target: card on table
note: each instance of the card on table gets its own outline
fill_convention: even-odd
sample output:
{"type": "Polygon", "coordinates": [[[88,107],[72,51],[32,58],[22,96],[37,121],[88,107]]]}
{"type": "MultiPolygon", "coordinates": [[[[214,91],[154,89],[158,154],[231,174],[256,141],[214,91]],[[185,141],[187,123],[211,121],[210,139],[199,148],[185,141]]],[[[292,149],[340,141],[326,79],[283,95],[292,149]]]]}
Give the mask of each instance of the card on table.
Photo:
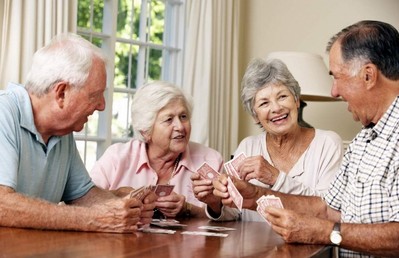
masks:
{"type": "Polygon", "coordinates": [[[201,176],[202,178],[206,179],[213,180],[219,176],[219,173],[211,167],[208,163],[204,162],[197,171],[201,176]]]}
{"type": "Polygon", "coordinates": [[[197,228],[210,231],[222,232],[227,231],[233,231],[237,229],[233,228],[220,226],[212,226],[206,225],[208,226],[201,226],[197,228]]]}
{"type": "Polygon", "coordinates": [[[174,188],[174,185],[157,185],[154,191],[155,193],[158,197],[162,197],[167,196],[171,194],[174,188]]]}
{"type": "Polygon", "coordinates": [[[237,189],[234,184],[230,177],[227,178],[228,183],[227,186],[228,192],[233,201],[236,206],[240,211],[242,210],[243,202],[243,198],[242,196],[237,189]]]}
{"type": "Polygon", "coordinates": [[[175,234],[176,231],[174,230],[158,228],[143,228],[138,231],[141,231],[145,233],[149,233],[162,234],[175,234]]]}
{"type": "Polygon", "coordinates": [[[182,232],[181,233],[181,234],[190,235],[194,235],[209,236],[226,237],[229,235],[225,233],[208,232],[206,231],[184,231],[182,232]]]}
{"type": "Polygon", "coordinates": [[[179,221],[172,219],[165,219],[161,220],[157,219],[153,219],[150,224],[150,225],[163,228],[170,228],[174,229],[175,228],[182,228],[187,226],[185,224],[181,224],[179,221]]]}

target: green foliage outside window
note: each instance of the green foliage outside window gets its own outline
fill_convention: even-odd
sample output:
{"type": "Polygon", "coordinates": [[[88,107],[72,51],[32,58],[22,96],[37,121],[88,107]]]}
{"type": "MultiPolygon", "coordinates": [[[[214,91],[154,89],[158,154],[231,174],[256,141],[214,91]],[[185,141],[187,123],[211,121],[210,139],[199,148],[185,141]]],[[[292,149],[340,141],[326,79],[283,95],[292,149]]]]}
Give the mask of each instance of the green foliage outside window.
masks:
{"type": "MultiPolygon", "coordinates": [[[[145,76],[147,80],[153,80],[160,79],[162,70],[162,59],[163,51],[140,43],[147,42],[162,46],[165,20],[164,21],[165,3],[159,0],[145,0],[141,1],[127,0],[118,0],[117,30],[117,39],[127,39],[129,43],[117,43],[115,47],[115,76],[114,87],[119,88],[136,88],[137,69],[139,65],[145,65],[145,76]],[[140,50],[144,52],[145,58],[144,64],[138,64],[138,55],[140,50]],[[144,8],[146,7],[147,13],[142,17],[144,8]],[[145,26],[140,26],[140,21],[146,22],[145,26]],[[140,32],[140,28],[144,30],[140,32]],[[146,6],[141,5],[146,3],[146,6]]],[[[104,9],[104,0],[78,0],[78,18],[77,16],[78,27],[99,33],[103,32],[104,17],[103,13],[104,9]],[[93,2],[93,8],[90,7],[93,2]]],[[[102,41],[97,41],[93,38],[92,42],[99,45],[102,41]]]]}

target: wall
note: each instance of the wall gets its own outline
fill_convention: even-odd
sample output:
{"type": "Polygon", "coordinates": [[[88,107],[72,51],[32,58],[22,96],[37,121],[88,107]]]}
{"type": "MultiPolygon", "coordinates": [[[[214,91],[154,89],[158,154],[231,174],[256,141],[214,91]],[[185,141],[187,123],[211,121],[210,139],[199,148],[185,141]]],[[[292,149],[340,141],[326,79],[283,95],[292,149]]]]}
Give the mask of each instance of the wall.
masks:
{"type": "MultiPolygon", "coordinates": [[[[399,1],[395,0],[337,0],[333,1],[329,0],[241,0],[240,55],[240,78],[241,78],[249,61],[256,57],[265,57],[270,51],[302,51],[321,54],[328,68],[328,56],[325,52],[325,47],[331,36],[343,28],[360,20],[371,19],[387,22],[399,29],[399,1]]],[[[304,120],[317,128],[336,131],[345,141],[350,141],[361,128],[360,123],[353,121],[352,116],[347,110],[347,105],[343,102],[307,102],[308,106],[304,110],[304,120]]],[[[255,125],[251,117],[240,107],[240,117],[239,142],[246,136],[259,133],[260,129],[255,125]]]]}

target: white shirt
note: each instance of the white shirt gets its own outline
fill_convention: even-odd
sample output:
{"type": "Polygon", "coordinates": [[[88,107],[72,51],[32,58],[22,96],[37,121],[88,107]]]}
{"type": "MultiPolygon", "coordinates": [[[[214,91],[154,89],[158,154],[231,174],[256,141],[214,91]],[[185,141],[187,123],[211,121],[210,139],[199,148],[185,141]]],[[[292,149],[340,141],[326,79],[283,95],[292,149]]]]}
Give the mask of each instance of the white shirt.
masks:
{"type": "MultiPolygon", "coordinates": [[[[296,163],[288,173],[280,172],[277,180],[271,189],[279,192],[302,195],[316,195],[320,196],[328,190],[329,186],[339,169],[343,154],[343,146],[341,138],[335,132],[315,129],[315,136],[311,143],[296,163]]],[[[239,145],[234,155],[239,155],[242,151],[247,157],[261,155],[271,164],[273,164],[266,147],[266,134],[265,132],[258,135],[245,138],[239,145]]],[[[260,215],[255,211],[244,209],[241,214],[238,209],[223,207],[221,216],[215,220],[231,220],[238,219],[256,221],[264,221],[260,215]]],[[[271,188],[257,180],[253,179],[250,183],[264,187],[271,188]]],[[[209,218],[214,219],[208,214],[209,218]]]]}

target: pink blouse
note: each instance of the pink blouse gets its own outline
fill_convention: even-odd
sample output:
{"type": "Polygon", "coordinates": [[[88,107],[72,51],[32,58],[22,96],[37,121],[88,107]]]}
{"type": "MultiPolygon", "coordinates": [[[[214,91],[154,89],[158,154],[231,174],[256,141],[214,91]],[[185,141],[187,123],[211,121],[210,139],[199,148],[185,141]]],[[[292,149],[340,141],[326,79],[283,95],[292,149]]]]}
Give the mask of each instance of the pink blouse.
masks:
{"type": "MultiPolygon", "coordinates": [[[[146,185],[156,185],[158,178],[157,174],[150,166],[146,150],[146,143],[133,139],[126,143],[117,143],[110,146],[99,160],[95,164],[93,168],[89,173],[94,183],[98,186],[105,189],[114,190],[120,187],[127,186],[137,188],[146,185]]],[[[205,161],[216,171],[221,171],[223,166],[223,159],[220,153],[215,150],[194,142],[189,143],[178,164],[175,175],[170,179],[170,184],[175,185],[173,192],[186,196],[186,201],[203,208],[204,204],[196,199],[192,190],[192,183],[190,178],[205,161]]]]}

